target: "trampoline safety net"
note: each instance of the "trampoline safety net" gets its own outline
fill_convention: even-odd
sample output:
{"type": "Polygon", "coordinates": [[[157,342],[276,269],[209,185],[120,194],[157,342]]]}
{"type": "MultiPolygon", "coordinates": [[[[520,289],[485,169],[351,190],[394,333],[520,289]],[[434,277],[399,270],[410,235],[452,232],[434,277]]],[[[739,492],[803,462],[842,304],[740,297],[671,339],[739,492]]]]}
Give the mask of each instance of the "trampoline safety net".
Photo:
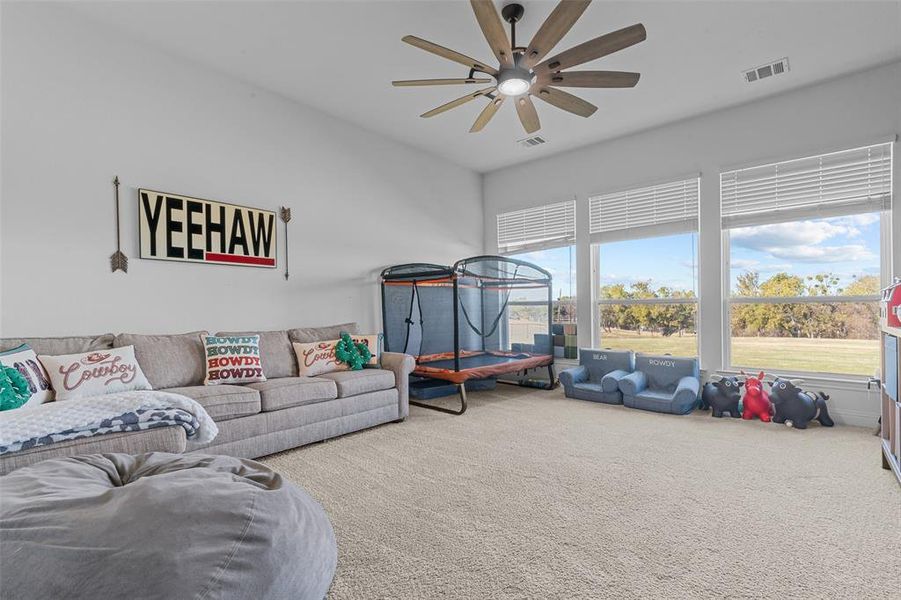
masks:
{"type": "Polygon", "coordinates": [[[386,351],[409,353],[418,359],[416,374],[444,379],[458,383],[470,378],[482,378],[523,371],[553,364],[553,340],[551,334],[552,279],[548,272],[534,264],[499,256],[480,256],[462,260],[451,266],[415,263],[389,267],[382,272],[383,327],[386,351]]]}

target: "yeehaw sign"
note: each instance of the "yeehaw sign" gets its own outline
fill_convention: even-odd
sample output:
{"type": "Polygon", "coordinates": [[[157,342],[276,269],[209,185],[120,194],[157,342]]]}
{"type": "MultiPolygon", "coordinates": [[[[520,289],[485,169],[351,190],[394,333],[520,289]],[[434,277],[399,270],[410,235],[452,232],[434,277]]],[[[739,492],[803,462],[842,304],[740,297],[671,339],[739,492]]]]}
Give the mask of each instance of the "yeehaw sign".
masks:
{"type": "Polygon", "coordinates": [[[143,189],[139,189],[140,258],[220,264],[231,264],[272,268],[276,268],[276,217],[275,212],[143,189]]]}

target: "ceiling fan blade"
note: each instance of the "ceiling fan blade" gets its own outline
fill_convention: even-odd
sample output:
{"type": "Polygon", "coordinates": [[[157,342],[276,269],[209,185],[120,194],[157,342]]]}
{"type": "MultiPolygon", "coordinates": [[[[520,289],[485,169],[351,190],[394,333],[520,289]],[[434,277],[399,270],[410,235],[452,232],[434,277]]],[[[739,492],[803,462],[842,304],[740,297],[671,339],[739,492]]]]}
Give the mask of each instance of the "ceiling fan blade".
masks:
{"type": "Polygon", "coordinates": [[[470,133],[478,132],[483,129],[499,109],[505,98],[504,96],[499,96],[492,100],[482,111],[477,118],[470,130],[470,133]]]}
{"type": "Polygon", "coordinates": [[[428,111],[420,116],[426,118],[428,118],[447,111],[492,92],[496,90],[496,87],[490,87],[466,95],[428,111]]]}
{"type": "Polygon", "coordinates": [[[546,73],[537,80],[545,86],[565,87],[606,88],[625,88],[634,87],[640,79],[640,73],[612,71],[570,71],[572,72],[546,73]]]}
{"type": "Polygon", "coordinates": [[[533,70],[539,76],[548,72],[561,71],[613,53],[638,43],[646,39],[646,30],[642,24],[637,24],[590,40],[574,47],[550,58],[535,66],[533,70]]]}
{"type": "Polygon", "coordinates": [[[591,0],[561,0],[541,26],[531,41],[522,60],[528,69],[537,63],[553,49],[571,28],[590,4],[591,0]]]}
{"type": "Polygon", "coordinates": [[[432,79],[410,80],[402,80],[392,81],[392,85],[398,87],[422,86],[445,85],[470,84],[481,83],[489,83],[493,80],[489,78],[468,78],[464,79],[432,79]]]}
{"type": "Polygon", "coordinates": [[[540,123],[537,112],[529,96],[523,95],[515,98],[516,109],[520,120],[526,132],[530,134],[540,130],[540,123]]]}
{"type": "Polygon", "coordinates": [[[472,58],[447,48],[412,35],[402,37],[402,41],[431,53],[464,65],[464,66],[493,75],[498,75],[498,70],[472,58]]]}
{"type": "Polygon", "coordinates": [[[586,118],[590,116],[597,110],[597,106],[564,91],[553,88],[536,85],[529,91],[533,96],[558,108],[586,118]]]}
{"type": "Polygon", "coordinates": [[[492,0],[471,0],[472,7],[480,27],[493,52],[503,67],[512,67],[513,63],[511,45],[499,15],[492,0]]]}

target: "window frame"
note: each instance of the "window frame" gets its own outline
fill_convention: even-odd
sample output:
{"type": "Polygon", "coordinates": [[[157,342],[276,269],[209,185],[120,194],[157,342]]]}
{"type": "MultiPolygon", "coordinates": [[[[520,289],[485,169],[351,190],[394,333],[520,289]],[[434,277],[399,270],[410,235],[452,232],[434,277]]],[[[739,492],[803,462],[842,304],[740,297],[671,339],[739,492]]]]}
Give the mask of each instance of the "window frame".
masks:
{"type": "Polygon", "coordinates": [[[685,298],[655,299],[600,299],[600,279],[601,271],[600,248],[604,244],[625,241],[656,238],[687,234],[694,235],[695,256],[697,260],[700,240],[700,229],[702,173],[695,172],[672,177],[663,178],[628,186],[621,186],[610,190],[593,193],[587,196],[589,220],[591,219],[593,200],[600,197],[633,192],[645,192],[653,188],[671,188],[689,182],[695,182],[695,198],[696,204],[693,216],[672,220],[665,220],[659,224],[644,224],[638,227],[609,231],[589,231],[588,240],[590,251],[590,276],[591,284],[589,301],[591,308],[591,343],[593,347],[603,347],[602,325],[599,311],[606,305],[675,304],[695,304],[696,356],[700,361],[701,353],[700,325],[702,317],[702,305],[700,295],[700,265],[696,266],[694,286],[695,297],[691,299],[685,298]]]}
{"type": "MultiPolygon", "coordinates": [[[[819,304],[865,302],[879,302],[881,298],[880,294],[847,296],[793,296],[775,297],[771,296],[751,297],[732,297],[731,282],[731,228],[721,227],[722,273],[722,357],[723,370],[729,372],[738,372],[745,368],[752,370],[774,368],[782,375],[804,377],[821,380],[867,382],[872,375],[833,372],[792,370],[762,365],[735,365],[732,361],[732,343],[731,316],[733,304],[783,304],[806,303],[819,304]]],[[[887,287],[891,266],[891,210],[879,211],[880,221],[880,287],[887,287]]],[[[804,219],[780,222],[796,222],[804,219]]]]}

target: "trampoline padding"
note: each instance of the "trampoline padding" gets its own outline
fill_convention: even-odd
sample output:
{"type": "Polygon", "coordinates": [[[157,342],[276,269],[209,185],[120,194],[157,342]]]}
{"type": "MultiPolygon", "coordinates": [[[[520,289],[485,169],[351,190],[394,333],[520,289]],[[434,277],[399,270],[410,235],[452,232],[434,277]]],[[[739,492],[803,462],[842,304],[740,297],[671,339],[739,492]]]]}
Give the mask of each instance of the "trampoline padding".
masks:
{"type": "Polygon", "coordinates": [[[53,459],[14,471],[0,482],[0,569],[3,573],[3,598],[206,598],[322,599],[327,592],[335,571],[337,556],[333,530],[323,509],[306,493],[260,463],[230,457],[155,453],[141,455],[109,454],[53,459]]]}
{"type": "Polygon", "coordinates": [[[460,352],[460,371],[455,370],[454,352],[418,357],[414,375],[441,379],[459,384],[471,379],[481,379],[549,365],[553,363],[554,359],[553,355],[539,355],[527,353],[485,352],[460,352]]]}

